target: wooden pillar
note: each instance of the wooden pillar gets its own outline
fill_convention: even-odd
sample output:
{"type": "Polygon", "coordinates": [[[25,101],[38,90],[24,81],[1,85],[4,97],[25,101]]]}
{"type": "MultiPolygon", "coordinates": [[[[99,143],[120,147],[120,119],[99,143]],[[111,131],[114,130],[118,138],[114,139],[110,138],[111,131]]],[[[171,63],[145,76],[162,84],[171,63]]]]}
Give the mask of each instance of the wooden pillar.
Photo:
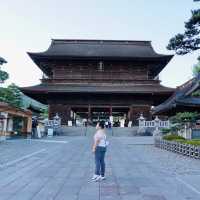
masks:
{"type": "Polygon", "coordinates": [[[32,130],[32,118],[30,115],[27,119],[27,129],[26,127],[27,131],[26,129],[27,134],[31,134],[32,130]]]}
{"type": "Polygon", "coordinates": [[[128,119],[129,121],[133,121],[133,107],[131,105],[129,108],[128,115],[128,119]]]}
{"type": "Polygon", "coordinates": [[[91,107],[92,106],[88,105],[88,121],[91,121],[91,107]]]}
{"type": "Polygon", "coordinates": [[[112,105],[110,105],[109,109],[109,113],[111,117],[112,115],[112,105]]]}

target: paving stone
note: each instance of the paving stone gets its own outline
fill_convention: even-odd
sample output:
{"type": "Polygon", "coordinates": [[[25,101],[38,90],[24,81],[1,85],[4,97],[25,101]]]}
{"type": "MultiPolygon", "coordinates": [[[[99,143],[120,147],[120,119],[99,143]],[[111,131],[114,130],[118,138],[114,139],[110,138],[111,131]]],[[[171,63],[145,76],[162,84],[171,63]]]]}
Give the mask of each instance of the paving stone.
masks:
{"type": "MultiPolygon", "coordinates": [[[[36,199],[48,200],[118,200],[200,200],[200,172],[199,168],[200,160],[196,160],[181,156],[156,148],[152,145],[153,137],[114,137],[108,136],[110,143],[106,156],[106,180],[99,182],[92,182],[91,178],[94,172],[94,156],[91,152],[92,135],[96,132],[94,128],[88,128],[87,137],[79,136],[74,137],[64,136],[43,139],[40,141],[17,140],[7,141],[0,145],[0,162],[1,166],[14,160],[19,159],[16,163],[7,167],[2,167],[0,171],[0,200],[38,200],[36,199]],[[45,151],[29,157],[20,161],[20,157],[33,154],[45,148],[45,151]],[[51,140],[52,142],[45,142],[45,140],[51,140]],[[59,144],[56,140],[61,141],[59,144]],[[182,182],[177,179],[181,178],[182,182]]],[[[120,129],[122,135],[124,129],[120,129]]]]}

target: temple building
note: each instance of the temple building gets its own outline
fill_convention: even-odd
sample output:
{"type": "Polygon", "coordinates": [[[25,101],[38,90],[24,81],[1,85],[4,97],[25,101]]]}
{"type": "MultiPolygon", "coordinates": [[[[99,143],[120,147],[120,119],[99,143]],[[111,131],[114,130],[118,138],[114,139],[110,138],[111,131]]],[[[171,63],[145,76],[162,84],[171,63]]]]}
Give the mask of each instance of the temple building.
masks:
{"type": "Polygon", "coordinates": [[[150,111],[152,106],[156,106],[160,104],[172,95],[174,89],[160,85],[159,74],[173,57],[173,55],[169,55],[157,54],[154,50],[150,41],[135,41],[113,40],[73,40],[53,39],[49,48],[45,52],[37,53],[28,53],[35,64],[42,70],[44,74],[41,80],[41,84],[29,87],[20,88],[25,94],[45,104],[49,104],[49,117],[51,118],[58,113],[62,120],[62,124],[67,124],[68,120],[73,120],[79,118],[86,119],[91,123],[101,119],[112,119],[114,122],[123,117],[127,121],[132,121],[133,125],[137,123],[139,115],[142,113],[147,119],[151,119],[152,116],[150,111]]]}

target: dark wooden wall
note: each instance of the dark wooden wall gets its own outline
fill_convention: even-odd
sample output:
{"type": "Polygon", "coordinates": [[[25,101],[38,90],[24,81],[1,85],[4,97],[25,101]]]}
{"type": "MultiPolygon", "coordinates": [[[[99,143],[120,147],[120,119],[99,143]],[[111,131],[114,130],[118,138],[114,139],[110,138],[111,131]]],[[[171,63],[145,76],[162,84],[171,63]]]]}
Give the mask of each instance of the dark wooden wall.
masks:
{"type": "Polygon", "coordinates": [[[99,63],[72,63],[67,65],[59,65],[55,67],[52,69],[53,73],[53,79],[65,79],[65,81],[70,80],[89,80],[91,83],[92,79],[95,83],[95,80],[107,81],[108,80],[118,81],[123,80],[127,81],[136,80],[148,80],[153,78],[149,75],[149,74],[147,65],[136,65],[129,63],[128,64],[124,63],[114,63],[116,64],[108,63],[104,63],[103,66],[103,70],[99,70],[99,63]]]}

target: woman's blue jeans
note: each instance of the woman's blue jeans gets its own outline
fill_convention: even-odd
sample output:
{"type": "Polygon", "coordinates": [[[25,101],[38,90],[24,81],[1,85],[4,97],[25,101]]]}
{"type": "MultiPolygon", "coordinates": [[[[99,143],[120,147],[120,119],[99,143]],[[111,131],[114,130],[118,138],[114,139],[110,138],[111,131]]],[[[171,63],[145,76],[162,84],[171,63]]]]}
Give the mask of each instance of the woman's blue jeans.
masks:
{"type": "Polygon", "coordinates": [[[104,176],[105,174],[105,163],[104,159],[105,157],[106,147],[103,147],[97,146],[95,152],[95,166],[96,164],[95,170],[95,174],[98,175],[104,176]]]}

